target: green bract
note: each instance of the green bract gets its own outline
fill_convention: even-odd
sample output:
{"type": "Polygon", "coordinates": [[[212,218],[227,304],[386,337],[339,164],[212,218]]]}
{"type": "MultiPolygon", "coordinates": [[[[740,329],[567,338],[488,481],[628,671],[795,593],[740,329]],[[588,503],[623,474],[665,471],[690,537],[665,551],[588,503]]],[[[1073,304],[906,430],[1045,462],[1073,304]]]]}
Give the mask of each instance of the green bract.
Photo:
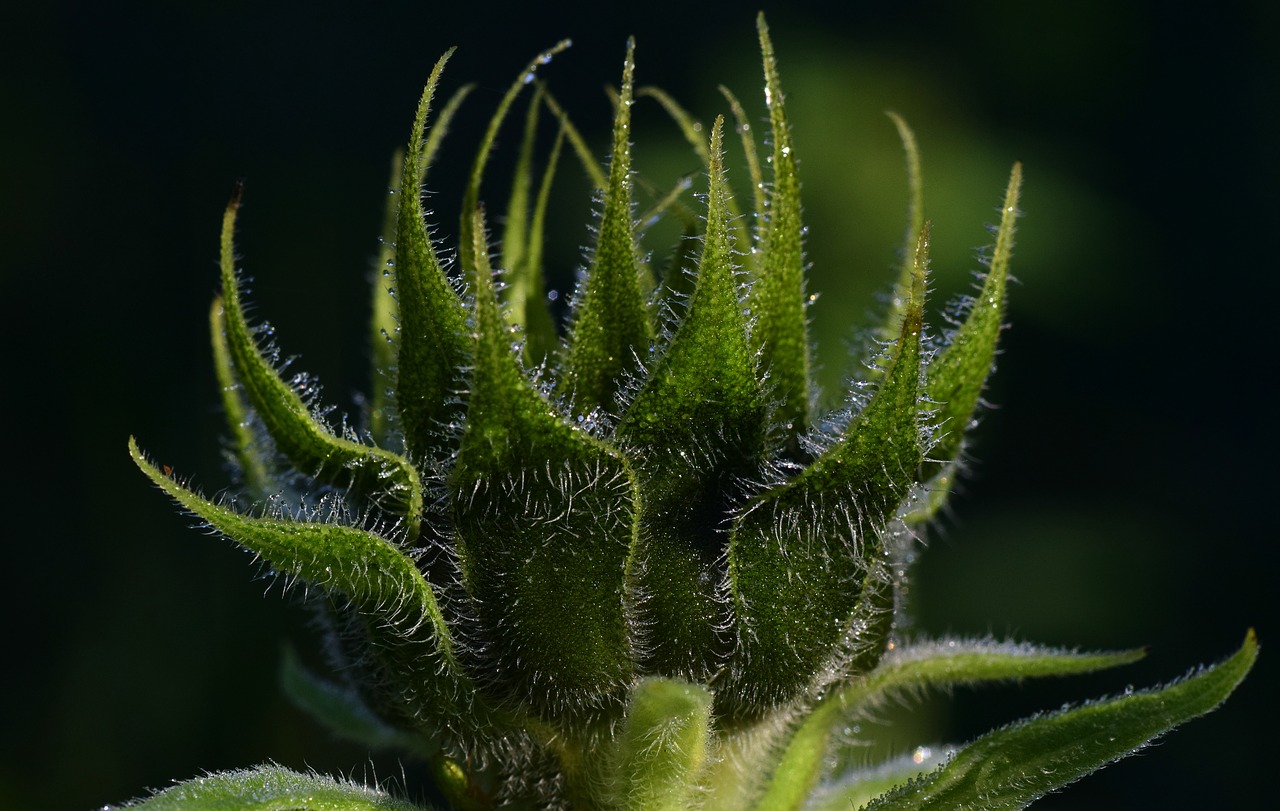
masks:
{"type": "MultiPolygon", "coordinates": [[[[950,330],[930,333],[924,317],[930,247],[914,137],[896,116],[908,157],[912,201],[901,275],[867,375],[835,413],[814,414],[798,165],[774,52],[762,17],[759,23],[771,148],[766,179],[742,107],[726,90],[754,189],[746,217],[725,179],[723,117],[705,139],[700,126],[664,92],[633,90],[634,45],[626,54],[607,169],[599,166],[536,73],[563,44],[531,61],[503,99],[477,154],[464,199],[456,266],[442,262],[425,219],[419,190],[464,89],[427,128],[446,53],[430,76],[396,177],[384,258],[390,270],[373,294],[374,388],[364,433],[335,429],[319,416],[305,386],[283,379],[274,349],[246,318],[232,244],[239,192],[226,211],[222,233],[222,294],[211,313],[215,357],[246,498],[211,503],[129,445],[141,470],[200,521],[252,551],[289,582],[301,582],[332,618],[336,675],[326,679],[288,661],[285,682],[299,702],[358,741],[408,749],[432,762],[442,794],[454,808],[725,809],[1021,807],[1225,699],[1251,665],[1257,647],[1251,634],[1234,658],[1170,686],[1041,716],[974,741],[945,761],[892,762],[863,774],[829,774],[846,728],[891,697],[928,687],[1089,671],[1130,662],[1140,653],[1081,654],[987,641],[910,639],[899,633],[899,594],[920,526],[946,497],[1002,328],[1022,169],[1014,165],[984,281],[950,330]],[[655,275],[638,246],[630,145],[630,108],[639,96],[653,96],[667,109],[706,162],[705,226],[686,265],[655,275]],[[561,337],[545,305],[541,243],[551,181],[566,140],[602,191],[594,245],[561,337]],[[532,96],[496,261],[480,198],[481,179],[500,124],[526,85],[532,96]],[[560,119],[560,134],[540,175],[533,170],[537,123],[546,110],[560,119]]],[[[192,781],[139,803],[142,808],[405,808],[375,791],[272,767],[192,781]]]]}

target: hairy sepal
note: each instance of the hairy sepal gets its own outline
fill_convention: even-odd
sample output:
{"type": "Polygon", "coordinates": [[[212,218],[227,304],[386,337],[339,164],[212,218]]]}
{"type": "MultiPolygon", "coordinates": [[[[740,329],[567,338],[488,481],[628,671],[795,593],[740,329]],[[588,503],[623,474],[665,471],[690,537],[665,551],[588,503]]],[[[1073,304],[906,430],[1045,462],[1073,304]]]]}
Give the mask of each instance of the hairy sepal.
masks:
{"type": "Polygon", "coordinates": [[[562,387],[571,398],[575,414],[585,415],[599,408],[612,413],[621,381],[639,371],[639,361],[647,355],[653,331],[640,283],[641,270],[633,230],[630,128],[634,66],[634,42],[629,42],[613,131],[613,145],[599,229],[590,265],[576,292],[562,387]]]}
{"type": "Polygon", "coordinates": [[[921,470],[921,480],[940,493],[927,501],[925,510],[912,517],[913,523],[922,523],[940,506],[953,479],[951,469],[961,453],[965,436],[975,416],[985,382],[994,365],[998,338],[1004,322],[1010,261],[1012,254],[1022,175],[1021,164],[1014,164],[1003,202],[1001,219],[988,271],[976,296],[969,305],[965,319],[949,336],[946,345],[928,365],[925,386],[926,395],[936,408],[933,419],[937,427],[936,440],[921,470]]]}
{"type": "Polygon", "coordinates": [[[221,392],[224,417],[231,434],[231,455],[235,461],[244,486],[252,497],[263,500],[272,494],[275,482],[271,472],[270,444],[263,442],[251,422],[251,410],[237,382],[233,361],[227,344],[223,305],[219,296],[210,307],[210,329],[215,371],[221,392]]]}
{"type": "Polygon", "coordinates": [[[751,311],[756,321],[753,333],[759,345],[763,368],[768,372],[774,395],[779,404],[774,420],[785,428],[786,447],[794,453],[800,436],[809,427],[810,407],[810,349],[807,332],[800,190],[796,158],[775,53],[762,12],[757,19],[773,145],[771,164],[774,178],[762,211],[756,212],[762,224],[760,243],[762,263],[749,299],[751,311]]]}
{"type": "Polygon", "coordinates": [[[456,657],[454,641],[432,589],[400,545],[374,532],[356,526],[286,518],[248,516],[200,497],[145,458],[131,437],[129,452],[142,471],[174,500],[216,530],[257,555],[288,582],[299,582],[319,588],[362,620],[381,667],[385,667],[405,717],[417,721],[436,718],[466,725],[472,735],[481,736],[483,724],[495,722],[469,698],[475,689],[456,657]]]}
{"type": "Polygon", "coordinates": [[[425,131],[436,87],[451,51],[440,58],[432,72],[417,109],[402,172],[406,187],[400,196],[395,255],[395,285],[400,323],[397,361],[396,402],[409,456],[421,464],[443,465],[452,450],[450,444],[463,410],[459,394],[465,383],[463,376],[472,349],[463,302],[439,261],[425,221],[421,198],[424,154],[428,151],[425,131]]]}
{"type": "Polygon", "coordinates": [[[813,682],[815,672],[828,671],[827,679],[869,670],[881,654],[892,624],[894,592],[886,535],[889,522],[912,489],[922,455],[919,391],[928,236],[926,228],[917,247],[912,295],[885,375],[874,395],[834,445],[793,478],[763,493],[736,521],[729,540],[729,574],[738,636],[731,669],[731,697],[745,709],[758,711],[791,698],[813,682]]]}
{"type": "Polygon", "coordinates": [[[646,663],[657,672],[703,680],[720,667],[728,642],[722,633],[729,620],[721,588],[728,497],[743,479],[754,474],[764,447],[767,406],[759,382],[734,269],[727,186],[722,162],[722,120],[717,120],[712,132],[707,227],[695,285],[683,322],[651,369],[617,427],[617,439],[637,460],[643,490],[639,562],[640,624],[646,628],[646,663]]]}
{"type": "Polygon", "coordinates": [[[567,421],[525,377],[497,304],[484,242],[484,227],[478,216],[475,225],[477,348],[471,377],[465,433],[449,483],[464,585],[473,599],[486,641],[486,670],[506,696],[529,703],[544,719],[563,721],[620,709],[624,689],[631,676],[630,640],[623,614],[624,574],[635,536],[636,488],[629,465],[617,452],[567,421]]]}

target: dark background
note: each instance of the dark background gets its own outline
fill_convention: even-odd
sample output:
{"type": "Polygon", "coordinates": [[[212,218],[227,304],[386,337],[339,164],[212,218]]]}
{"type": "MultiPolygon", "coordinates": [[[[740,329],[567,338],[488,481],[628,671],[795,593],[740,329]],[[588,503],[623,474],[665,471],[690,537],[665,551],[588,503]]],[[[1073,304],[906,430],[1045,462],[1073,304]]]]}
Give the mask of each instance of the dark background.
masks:
{"type": "MultiPolygon", "coordinates": [[[[440,52],[458,44],[445,87],[479,81],[432,180],[441,238],[451,239],[461,172],[491,106],[529,56],[568,35],[576,44],[542,72],[603,155],[609,113],[602,86],[617,82],[626,35],[638,37],[638,82],[663,85],[706,122],[725,110],[715,85],[729,83],[760,120],[754,5],[645,3],[634,11],[586,11],[535,4],[333,3],[204,2],[30,4],[2,12],[0,259],[3,276],[8,519],[3,532],[6,632],[0,808],[90,808],[203,772],[264,763],[400,779],[397,761],[335,743],[280,696],[276,677],[283,643],[314,651],[307,615],[227,542],[202,537],[135,471],[124,450],[128,435],[212,493],[224,486],[217,391],[207,350],[206,309],[215,289],[218,218],[237,178],[248,184],[238,240],[258,310],[343,410],[366,385],[366,287],[393,149],[404,140],[421,86],[440,52]]],[[[1260,665],[1225,708],[1039,806],[1046,808],[1251,808],[1264,791],[1276,736],[1273,583],[1276,570],[1273,258],[1277,11],[1264,1],[1182,13],[1159,3],[985,1],[962,4],[863,4],[763,3],[775,35],[800,157],[818,302],[811,311],[827,388],[837,397],[846,341],[890,280],[905,207],[901,153],[883,109],[897,109],[915,126],[924,154],[929,214],[935,221],[935,301],[965,289],[1014,159],[1024,161],[1027,179],[1010,321],[970,480],[924,558],[912,593],[921,630],[988,634],[1094,648],[1151,645],[1147,662],[1095,678],[965,692],[930,705],[929,740],[962,740],[1037,709],[1167,679],[1232,651],[1252,624],[1265,645],[1260,665]]],[[[659,179],[698,168],[661,114],[637,107],[637,170],[659,179]]],[[[585,240],[590,201],[579,171],[562,168],[558,263],[571,272],[585,240]]],[[[505,185],[485,189],[498,209],[505,185]]]]}

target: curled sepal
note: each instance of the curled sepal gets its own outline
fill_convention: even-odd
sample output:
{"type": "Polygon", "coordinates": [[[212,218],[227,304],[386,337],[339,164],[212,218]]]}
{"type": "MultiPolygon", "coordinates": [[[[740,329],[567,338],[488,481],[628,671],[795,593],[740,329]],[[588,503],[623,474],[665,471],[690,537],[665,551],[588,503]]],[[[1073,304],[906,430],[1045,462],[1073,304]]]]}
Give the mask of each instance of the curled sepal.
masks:
{"type": "Polygon", "coordinates": [[[432,590],[412,559],[395,543],[365,529],[341,524],[247,516],[207,500],[178,483],[170,475],[146,459],[131,436],[128,449],[135,462],[152,481],[186,509],[203,519],[213,528],[264,559],[278,573],[313,583],[329,593],[347,598],[355,611],[381,626],[397,629],[405,638],[424,632],[434,640],[435,653],[448,667],[455,667],[452,640],[432,590]]]}
{"type": "Polygon", "coordinates": [[[450,428],[462,415],[459,393],[464,384],[462,370],[468,362],[471,348],[463,303],[437,257],[425,220],[421,197],[422,160],[430,150],[424,134],[434,93],[450,51],[437,62],[421,97],[413,125],[402,174],[404,182],[397,219],[395,263],[395,285],[400,321],[397,366],[396,401],[408,456],[418,462],[440,462],[448,457],[450,428]]]}
{"type": "Polygon", "coordinates": [[[233,239],[236,216],[240,202],[238,190],[225,211],[221,237],[222,322],[229,352],[239,384],[276,445],[298,470],[352,491],[391,514],[403,516],[406,536],[412,539],[418,536],[423,507],[423,490],[416,468],[398,454],[336,436],[326,425],[317,420],[299,392],[285,382],[257,344],[253,331],[248,325],[241,302],[235,266],[233,239]]]}
{"type": "Polygon", "coordinates": [[[787,447],[794,451],[800,435],[809,427],[810,391],[810,351],[805,310],[804,271],[800,190],[796,161],[775,54],[764,17],[762,12],[757,19],[773,145],[772,158],[773,182],[762,213],[760,245],[763,264],[750,298],[751,310],[756,320],[754,334],[759,344],[763,368],[768,372],[779,405],[775,420],[786,428],[787,447]]]}
{"type": "MultiPolygon", "coordinates": [[[[925,688],[946,689],[961,685],[1039,677],[1079,674],[1124,665],[1142,658],[1143,650],[1096,653],[1081,653],[1024,645],[986,641],[944,640],[895,649],[869,674],[827,694],[795,728],[758,807],[783,811],[801,808],[832,760],[832,738],[837,729],[851,726],[897,696],[916,697],[925,688]]],[[[911,775],[921,772],[918,765],[911,775]]]]}
{"type": "Polygon", "coordinates": [[[215,372],[221,390],[224,416],[231,433],[231,453],[236,463],[245,486],[253,497],[261,499],[271,495],[273,483],[270,460],[267,449],[256,434],[250,422],[250,414],[237,384],[233,363],[226,339],[221,297],[216,296],[210,310],[210,326],[215,372]]]}
{"type": "Polygon", "coordinates": [[[138,811],[257,811],[428,811],[427,808],[396,799],[382,790],[317,774],[302,774],[272,764],[249,769],[218,773],[180,783],[148,798],[103,810],[112,811],[131,809],[138,811]]]}
{"type": "Polygon", "coordinates": [[[632,690],[624,721],[610,757],[612,767],[609,782],[614,797],[607,807],[630,811],[684,811],[697,806],[698,779],[710,759],[712,694],[706,687],[678,680],[651,678],[639,682],[632,690]]]}
{"type": "Polygon", "coordinates": [[[733,264],[728,195],[722,159],[723,119],[717,119],[711,135],[707,228],[695,286],[682,323],[635,396],[616,430],[620,442],[635,451],[642,484],[639,584],[641,624],[647,628],[646,660],[658,673],[703,679],[718,669],[726,651],[722,631],[729,618],[720,592],[724,522],[736,480],[757,474],[755,466],[764,446],[767,405],[758,378],[733,264]]]}
{"type": "Polygon", "coordinates": [[[1250,629],[1241,648],[1229,659],[1160,688],[1135,692],[1024,720],[990,733],[965,746],[941,768],[877,798],[865,808],[892,810],[978,808],[995,810],[1024,808],[1039,798],[1136,751],[1183,722],[1210,712],[1226,699],[1251,669],[1257,655],[1257,639],[1250,629]]]}
{"type": "Polygon", "coordinates": [[[958,457],[966,432],[977,408],[981,391],[993,366],[997,342],[1004,318],[1009,265],[1012,253],[1018,201],[1022,177],[1021,164],[1014,164],[1003,203],[1001,220],[989,269],[964,321],[950,337],[948,344],[929,364],[926,377],[926,396],[938,406],[934,418],[938,427],[937,440],[922,468],[922,480],[931,479],[958,457]]]}
{"type": "Polygon", "coordinates": [[[892,623],[894,593],[885,528],[914,484],[922,453],[919,407],[922,320],[928,240],[927,227],[918,245],[911,299],[881,385],[836,443],[797,476],[761,495],[736,522],[729,543],[729,577],[736,617],[737,644],[732,665],[730,700],[758,710],[792,697],[825,670],[824,680],[868,671],[880,657],[892,623]]]}
{"type": "Polygon", "coordinates": [[[572,395],[574,411],[584,415],[597,408],[612,410],[618,387],[626,375],[637,372],[639,359],[647,355],[652,329],[640,282],[640,271],[633,229],[630,130],[634,65],[634,42],[629,40],[613,133],[613,145],[598,234],[589,268],[576,293],[564,378],[561,382],[566,393],[572,395]]]}
{"type": "Polygon", "coordinates": [[[620,710],[623,690],[631,675],[630,643],[623,613],[623,579],[634,535],[636,491],[629,465],[616,451],[564,420],[524,376],[497,305],[484,245],[484,228],[476,217],[476,318],[478,334],[468,405],[467,425],[450,481],[463,582],[473,599],[487,640],[486,667],[506,693],[532,705],[546,719],[563,720],[605,709],[620,710]]]}

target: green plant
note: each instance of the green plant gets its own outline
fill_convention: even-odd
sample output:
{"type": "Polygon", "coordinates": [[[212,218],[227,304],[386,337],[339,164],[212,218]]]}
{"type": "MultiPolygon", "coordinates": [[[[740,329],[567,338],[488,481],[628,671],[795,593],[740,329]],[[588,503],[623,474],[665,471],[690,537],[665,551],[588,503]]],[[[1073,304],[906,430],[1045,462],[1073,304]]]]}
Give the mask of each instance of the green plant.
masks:
{"type": "MultiPolygon", "coordinates": [[[[447,54],[435,67],[419,106],[388,215],[387,284],[374,285],[375,380],[364,432],[327,425],[306,379],[284,380],[273,347],[246,320],[231,246],[240,193],[227,209],[222,232],[222,294],[210,312],[215,356],[247,504],[207,501],[129,444],[134,460],[159,487],[211,528],[245,546],[321,607],[332,629],[335,676],[327,680],[289,661],[285,678],[295,698],[332,727],[371,746],[396,746],[429,760],[446,801],[455,808],[683,809],[1020,808],[1218,705],[1247,673],[1257,653],[1252,632],[1234,657],[1169,685],[1034,717],[955,749],[922,750],[867,771],[832,772],[846,729],[893,697],[960,684],[1086,672],[1134,661],[1141,652],[1085,654],[984,640],[910,638],[898,626],[901,590],[920,530],[948,495],[1001,329],[1022,169],[1013,169],[987,273],[977,294],[942,335],[927,332],[924,317],[929,245],[914,138],[896,117],[907,152],[912,201],[900,277],[866,375],[833,414],[815,414],[806,327],[799,182],[776,62],[763,17],[759,25],[772,144],[767,185],[742,106],[726,92],[741,135],[753,190],[751,219],[742,217],[724,176],[722,118],[704,142],[699,126],[666,95],[654,90],[706,162],[709,183],[699,253],[658,280],[637,246],[629,141],[633,59],[629,48],[618,94],[611,159],[601,169],[535,73],[559,48],[532,61],[503,99],[481,144],[465,191],[455,273],[441,263],[425,222],[419,189],[465,87],[427,131],[427,119],[447,54]],[[551,178],[567,141],[604,194],[595,245],[562,341],[543,301],[542,235],[551,178]],[[503,285],[496,285],[479,188],[498,128],[524,86],[535,86],[500,247],[503,285]],[[541,110],[558,115],[561,129],[536,192],[530,155],[541,110]]],[[[360,786],[268,767],[187,782],[137,804],[144,808],[366,809],[411,807],[360,786]]],[[[659,213],[697,225],[673,193],[659,213]]]]}

